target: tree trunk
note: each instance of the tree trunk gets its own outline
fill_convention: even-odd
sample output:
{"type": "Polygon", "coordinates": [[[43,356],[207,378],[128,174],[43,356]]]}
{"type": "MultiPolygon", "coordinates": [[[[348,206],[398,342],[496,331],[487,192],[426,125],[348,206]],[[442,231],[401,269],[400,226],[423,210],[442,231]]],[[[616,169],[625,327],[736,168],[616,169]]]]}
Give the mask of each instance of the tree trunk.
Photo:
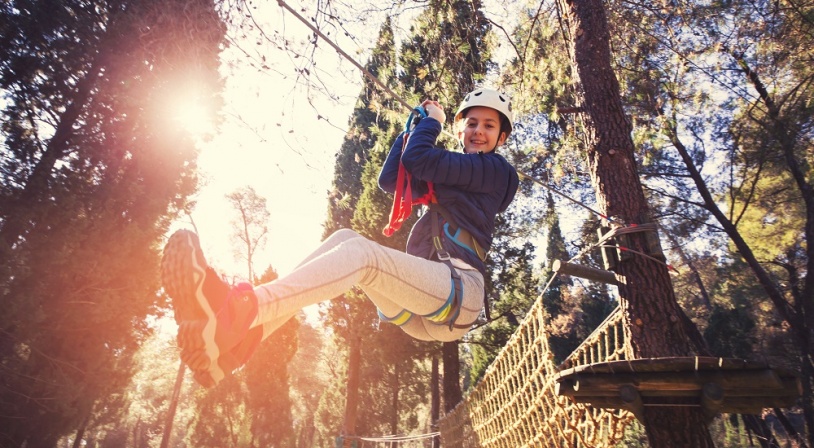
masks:
{"type": "MultiPolygon", "coordinates": [[[[439,378],[439,361],[437,356],[433,354],[432,361],[431,384],[431,428],[432,432],[438,431],[438,422],[440,418],[440,401],[439,378]]],[[[440,438],[437,436],[432,439],[432,448],[440,448],[440,438]]]]}
{"type": "Polygon", "coordinates": [[[342,433],[343,436],[355,436],[358,405],[359,386],[360,380],[361,348],[361,342],[359,336],[352,332],[350,339],[348,375],[346,395],[346,405],[342,433]]]}
{"type": "MultiPolygon", "coordinates": [[[[394,435],[398,433],[399,397],[399,391],[400,387],[399,378],[399,367],[398,362],[394,365],[393,377],[392,402],[390,429],[390,434],[394,435]]],[[[390,442],[390,448],[396,448],[399,442],[390,442]]]]}
{"type": "Polygon", "coordinates": [[[742,417],[745,427],[750,434],[756,435],[761,448],[780,448],[780,445],[774,437],[771,430],[764,420],[759,415],[743,414],[742,417]]]}
{"type": "Polygon", "coordinates": [[[184,376],[185,370],[185,366],[183,362],[179,362],[179,367],[170,402],[167,416],[160,446],[160,448],[166,448],[168,447],[172,431],[174,420],[184,376]]]}
{"type": "Polygon", "coordinates": [[[80,426],[77,430],[75,438],[73,445],[73,448],[77,448],[81,447],[86,429],[90,419],[90,412],[87,417],[83,420],[80,426]]]}
{"type": "MultiPolygon", "coordinates": [[[[602,0],[560,0],[561,9],[567,21],[571,39],[572,65],[582,89],[581,119],[584,126],[587,156],[599,210],[616,223],[626,225],[649,223],[649,211],[636,168],[630,123],[624,114],[617,79],[611,68],[608,22],[602,0]]],[[[633,358],[645,358],[693,355],[692,346],[686,334],[666,264],[635,254],[620,262],[616,271],[620,278],[619,293],[633,358]]],[[[660,447],[709,447],[714,446],[700,408],[650,407],[644,414],[644,423],[650,445],[660,447]]],[[[626,246],[634,251],[648,253],[648,244],[644,233],[630,233],[626,246]]]]}
{"type": "Polygon", "coordinates": [[[785,415],[781,408],[774,408],[773,410],[778,420],[781,424],[788,435],[796,447],[801,448],[808,448],[804,436],[800,434],[797,430],[785,415]]]}
{"type": "Polygon", "coordinates": [[[442,350],[443,356],[443,379],[444,409],[445,413],[451,412],[457,404],[461,402],[462,398],[462,392],[460,384],[460,363],[458,351],[458,341],[444,342],[442,350]]]}

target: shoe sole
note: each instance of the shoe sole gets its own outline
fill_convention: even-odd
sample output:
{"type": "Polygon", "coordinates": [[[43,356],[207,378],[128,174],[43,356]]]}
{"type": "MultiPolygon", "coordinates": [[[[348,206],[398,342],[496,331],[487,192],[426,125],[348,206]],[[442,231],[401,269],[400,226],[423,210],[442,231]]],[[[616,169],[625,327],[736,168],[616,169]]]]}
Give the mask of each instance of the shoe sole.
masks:
{"type": "Polygon", "coordinates": [[[207,265],[196,234],[187,230],[179,230],[172,235],[165,246],[161,267],[163,285],[166,292],[171,298],[176,321],[179,326],[177,338],[178,344],[181,348],[181,358],[197,376],[209,374],[215,384],[224,377],[224,373],[218,365],[217,360],[220,354],[215,339],[217,324],[216,310],[212,308],[203,292],[203,287],[207,265]]]}

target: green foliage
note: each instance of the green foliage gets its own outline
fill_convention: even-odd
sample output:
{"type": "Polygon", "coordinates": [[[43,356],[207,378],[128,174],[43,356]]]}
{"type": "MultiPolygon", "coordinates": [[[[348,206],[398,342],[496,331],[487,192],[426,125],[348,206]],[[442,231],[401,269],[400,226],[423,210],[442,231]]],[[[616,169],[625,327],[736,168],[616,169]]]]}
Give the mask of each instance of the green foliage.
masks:
{"type": "MultiPolygon", "coordinates": [[[[433,98],[449,109],[457,107],[464,95],[475,88],[492,66],[489,39],[491,27],[482,10],[482,4],[479,0],[473,1],[456,0],[448,3],[436,1],[431,1],[426,9],[420,14],[411,30],[412,34],[409,40],[405,41],[401,49],[401,63],[404,69],[404,75],[399,78],[410,99],[417,103],[426,98],[433,98]]],[[[453,114],[448,112],[446,117],[451,120],[453,114]]]]}
{"type": "Polygon", "coordinates": [[[336,366],[339,360],[327,357],[332,348],[327,347],[321,330],[313,328],[306,322],[302,322],[299,326],[297,336],[298,348],[288,366],[290,390],[289,394],[292,402],[293,429],[296,433],[297,441],[296,446],[322,446],[314,441],[315,427],[315,417],[323,393],[326,389],[327,377],[331,367],[336,366]]]}
{"type": "MultiPolygon", "coordinates": [[[[122,413],[107,421],[99,417],[104,414],[96,414],[89,426],[96,432],[103,434],[101,446],[106,447],[129,446],[158,446],[164,432],[176,377],[180,364],[177,348],[174,341],[175,335],[161,330],[159,326],[157,331],[141,345],[135,359],[138,368],[124,394],[126,401],[119,409],[122,413]]],[[[196,388],[190,376],[186,375],[175,414],[173,429],[170,439],[170,446],[186,437],[186,426],[195,413],[193,394],[185,392],[196,388]]],[[[158,324],[165,325],[172,318],[164,318],[158,324]]]]}
{"type": "Polygon", "coordinates": [[[195,387],[195,406],[196,412],[193,419],[190,423],[190,431],[185,441],[189,446],[203,447],[250,446],[252,438],[250,415],[246,410],[245,398],[246,394],[244,387],[245,380],[243,371],[239,371],[236,375],[227,376],[218,386],[210,389],[195,387]]]}
{"type": "Polygon", "coordinates": [[[4,25],[0,31],[0,80],[4,91],[0,177],[0,290],[5,307],[0,322],[4,390],[0,395],[4,411],[0,419],[4,445],[53,446],[61,435],[77,430],[93,414],[103,413],[109,397],[121,396],[133,372],[133,355],[149,333],[145,317],[157,313],[165,298],[158,296],[158,246],[168,226],[194,187],[194,145],[184,130],[172,125],[166,114],[168,93],[179,90],[179,83],[200,82],[215,107],[222,84],[216,69],[224,30],[211,2],[48,3],[23,1],[0,9],[4,25]],[[148,30],[150,39],[133,39],[148,30]]]}
{"type": "MultiPolygon", "coordinates": [[[[364,189],[363,179],[363,170],[375,170],[368,162],[374,147],[382,146],[380,127],[387,127],[387,110],[395,107],[395,99],[388,97],[386,93],[380,92],[373,82],[365,78],[363,91],[361,92],[349,124],[349,130],[337,154],[334,172],[333,189],[329,196],[329,209],[325,227],[324,238],[343,228],[350,228],[356,207],[364,189]]],[[[395,43],[391,24],[388,19],[381,27],[377,44],[370,59],[365,68],[382,82],[392,87],[395,82],[394,76],[395,68],[395,43]]],[[[369,172],[364,177],[373,176],[369,172]]]]}
{"type": "Polygon", "coordinates": [[[289,393],[289,380],[288,365],[298,348],[297,337],[300,322],[296,319],[291,319],[275,331],[268,339],[263,341],[244,368],[247,389],[246,410],[251,417],[252,446],[263,447],[297,447],[292,416],[292,405],[289,393]]]}
{"type": "MultiPolygon", "coordinates": [[[[548,318],[546,327],[549,337],[549,345],[557,362],[562,362],[594,331],[615,308],[616,302],[611,299],[605,286],[594,282],[584,281],[575,282],[567,278],[563,279],[549,268],[544,270],[547,279],[551,277],[550,285],[543,295],[543,304],[548,318]]],[[[556,259],[567,261],[571,258],[565,249],[563,237],[559,229],[559,219],[553,218],[551,222],[551,230],[548,235],[547,258],[549,263],[556,259]]],[[[595,237],[599,222],[595,216],[590,215],[582,224],[581,237],[583,243],[591,240],[595,237]]],[[[580,258],[572,262],[596,268],[600,257],[598,251],[592,251],[589,256],[580,258]]],[[[549,196],[549,203],[553,208],[553,202],[549,196]]]]}

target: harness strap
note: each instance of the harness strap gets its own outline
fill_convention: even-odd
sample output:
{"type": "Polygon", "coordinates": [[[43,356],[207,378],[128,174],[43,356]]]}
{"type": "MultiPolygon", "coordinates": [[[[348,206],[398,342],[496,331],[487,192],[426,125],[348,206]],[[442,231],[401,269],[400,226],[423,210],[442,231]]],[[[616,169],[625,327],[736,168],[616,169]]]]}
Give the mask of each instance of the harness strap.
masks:
{"type": "Polygon", "coordinates": [[[481,261],[486,262],[488,251],[483,248],[469,231],[459,225],[448,211],[436,201],[428,205],[431,212],[435,212],[437,217],[438,213],[446,221],[443,227],[446,235],[451,241],[476,255],[481,261]]]}
{"type": "Polygon", "coordinates": [[[405,309],[400,311],[396,316],[392,317],[388,317],[382,313],[382,311],[377,309],[378,316],[381,321],[391,323],[398,326],[401,326],[407,323],[413,317],[413,313],[405,309]]]}
{"type": "MultiPolygon", "coordinates": [[[[449,229],[449,224],[456,225],[446,217],[448,216],[443,216],[446,211],[439,203],[433,203],[429,205],[431,216],[432,239],[435,252],[440,260],[448,265],[454,277],[456,275],[460,278],[456,268],[451,264],[449,253],[444,249],[441,237],[440,221],[442,217],[447,221],[444,225],[444,230],[451,240],[475,253],[484,262],[486,258],[486,252],[477,242],[471,234],[464,229],[459,227],[455,234],[457,238],[450,234],[449,229]],[[461,242],[466,240],[460,235],[468,235],[471,247],[461,242]]],[[[490,305],[484,288],[483,302],[484,310],[487,321],[491,321],[490,305]]],[[[477,319],[471,323],[464,326],[452,325],[456,328],[465,328],[469,327],[477,321],[477,319]]]]}
{"type": "MultiPolygon", "coordinates": [[[[413,205],[428,205],[435,200],[434,186],[431,182],[427,182],[428,192],[422,196],[414,200],[412,194],[412,174],[408,172],[401,161],[399,159],[399,165],[393,203],[388,224],[383,230],[383,234],[388,237],[392,236],[410,216],[413,205]]],[[[427,116],[426,111],[420,107],[415,107],[407,119],[403,136],[402,155],[406,148],[412,128],[420,122],[421,118],[427,116]]]]}
{"type": "MultiPolygon", "coordinates": [[[[446,323],[448,323],[450,331],[454,328],[470,328],[477,320],[477,318],[473,321],[467,324],[455,324],[459,315],[463,300],[463,285],[460,274],[457,268],[452,264],[450,255],[443,246],[441,239],[439,212],[430,205],[432,234],[432,239],[435,253],[441,261],[449,267],[452,280],[452,291],[451,295],[452,303],[452,312],[450,318],[446,323]]],[[[488,302],[487,304],[484,291],[484,302],[486,315],[489,316],[488,302]]],[[[434,202],[433,205],[438,205],[434,202]]]]}
{"type": "MultiPolygon", "coordinates": [[[[450,294],[447,300],[439,309],[432,313],[421,316],[432,322],[441,325],[449,325],[450,332],[453,328],[470,328],[478,319],[469,324],[463,325],[455,323],[460,314],[462,304],[463,288],[463,284],[459,272],[451,267],[451,285],[450,294]]],[[[402,326],[408,323],[415,314],[405,309],[403,309],[396,315],[392,317],[387,317],[381,310],[377,310],[380,321],[390,323],[398,326],[402,326]]]]}

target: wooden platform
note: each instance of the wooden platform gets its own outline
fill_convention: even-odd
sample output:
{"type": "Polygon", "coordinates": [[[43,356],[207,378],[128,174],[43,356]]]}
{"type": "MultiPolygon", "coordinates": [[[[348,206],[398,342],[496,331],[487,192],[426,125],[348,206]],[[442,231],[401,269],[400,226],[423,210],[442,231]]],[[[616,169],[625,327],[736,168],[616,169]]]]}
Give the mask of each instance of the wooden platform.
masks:
{"type": "Polygon", "coordinates": [[[766,363],[729,358],[703,357],[675,357],[671,358],[654,358],[591,364],[563,370],[556,375],[557,394],[570,397],[577,403],[586,403],[598,408],[627,409],[640,419],[647,406],[701,406],[709,419],[720,413],[758,413],[765,407],[788,407],[794,405],[801,392],[800,379],[792,372],[772,368],[766,363]]]}

